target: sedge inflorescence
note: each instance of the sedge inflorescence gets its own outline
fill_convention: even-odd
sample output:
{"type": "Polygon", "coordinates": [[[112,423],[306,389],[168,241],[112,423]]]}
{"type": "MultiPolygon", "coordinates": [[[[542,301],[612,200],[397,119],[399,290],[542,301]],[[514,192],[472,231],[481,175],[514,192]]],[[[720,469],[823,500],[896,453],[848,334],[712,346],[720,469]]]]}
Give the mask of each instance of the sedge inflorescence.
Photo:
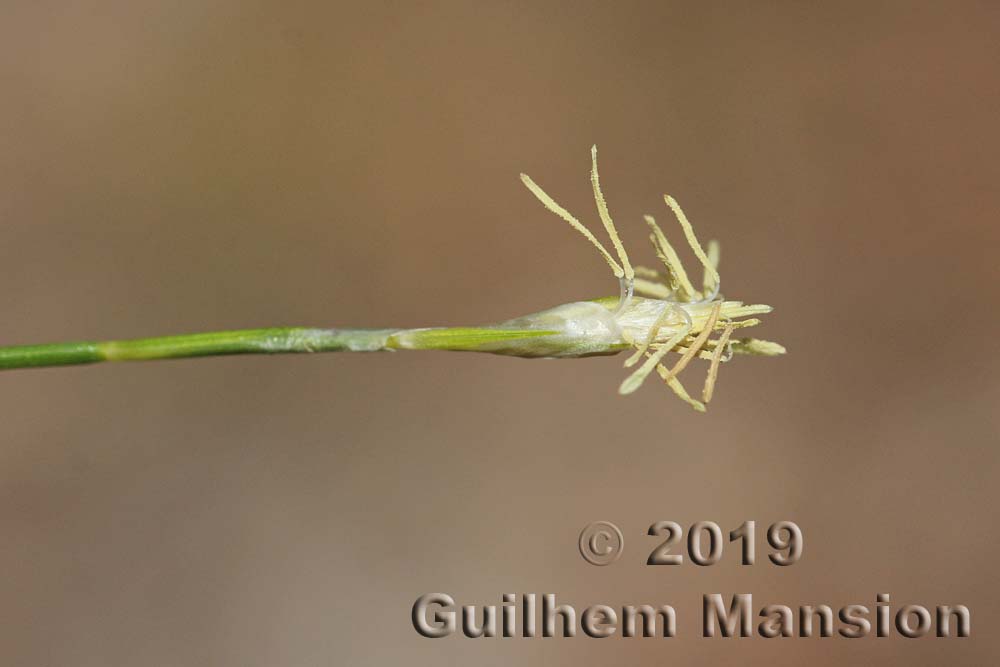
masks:
{"type": "Polygon", "coordinates": [[[611,216],[601,188],[597,164],[597,148],[591,148],[591,183],[599,217],[614,249],[614,256],[586,226],[559,204],[526,174],[520,174],[523,183],[545,207],[560,217],[590,242],[608,264],[621,285],[620,296],[613,308],[613,316],[621,338],[620,347],[633,351],[623,365],[634,369],[618,388],[621,394],[633,393],[654,372],[682,399],[698,411],[703,411],[712,398],[720,366],[737,354],[780,355],[786,350],[778,343],[752,338],[733,338],[735,330],[759,325],[760,320],[753,316],[771,312],[768,305],[745,305],[739,301],[726,300],[720,293],[721,281],[718,269],[720,254],[719,242],[711,241],[703,248],[682,209],[672,197],[664,194],[664,200],[678,222],[688,246],[702,267],[702,280],[696,286],[664,232],[652,216],[643,216],[650,230],[649,239],[661,267],[656,269],[632,265],[611,216]],[[678,377],[696,358],[709,361],[700,401],[690,395],[678,377]],[[680,356],[668,364],[671,351],[680,356]]]}

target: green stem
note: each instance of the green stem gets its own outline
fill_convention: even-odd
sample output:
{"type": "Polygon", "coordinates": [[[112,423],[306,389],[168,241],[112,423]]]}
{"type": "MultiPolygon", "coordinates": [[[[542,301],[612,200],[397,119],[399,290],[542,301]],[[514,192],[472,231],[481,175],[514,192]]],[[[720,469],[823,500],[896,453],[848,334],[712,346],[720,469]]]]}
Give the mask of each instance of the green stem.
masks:
{"type": "Polygon", "coordinates": [[[108,361],[128,361],[243,354],[270,354],[345,351],[372,351],[398,349],[423,349],[488,351],[513,341],[548,335],[552,332],[534,329],[520,330],[501,327],[489,328],[442,328],[399,330],[341,330],[292,327],[213,332],[140,339],[99,342],[76,342],[0,347],[0,370],[8,369],[86,364],[108,361]]]}

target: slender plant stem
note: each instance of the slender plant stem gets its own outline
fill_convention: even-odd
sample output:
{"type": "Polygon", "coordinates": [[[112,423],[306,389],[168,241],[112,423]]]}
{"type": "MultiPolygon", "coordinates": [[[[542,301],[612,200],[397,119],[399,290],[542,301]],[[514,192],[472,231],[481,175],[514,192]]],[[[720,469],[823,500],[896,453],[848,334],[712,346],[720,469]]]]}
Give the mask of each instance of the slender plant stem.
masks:
{"type": "Polygon", "coordinates": [[[522,339],[545,336],[552,332],[533,329],[513,329],[501,327],[470,328],[462,327],[399,330],[327,329],[290,327],[212,332],[139,339],[98,342],[76,342],[0,347],[0,370],[23,368],[88,364],[109,361],[131,361],[242,354],[271,354],[346,351],[371,351],[401,349],[424,349],[486,351],[491,346],[522,339]]]}

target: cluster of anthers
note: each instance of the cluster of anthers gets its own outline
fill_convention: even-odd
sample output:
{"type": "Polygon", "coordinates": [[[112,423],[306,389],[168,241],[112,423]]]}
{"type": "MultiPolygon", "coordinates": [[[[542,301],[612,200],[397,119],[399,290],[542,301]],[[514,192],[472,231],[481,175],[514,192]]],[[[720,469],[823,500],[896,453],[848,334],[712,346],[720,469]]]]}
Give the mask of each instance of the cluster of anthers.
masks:
{"type": "Polygon", "coordinates": [[[521,173],[521,180],[545,207],[563,219],[595,246],[620,282],[621,292],[616,304],[610,304],[620,338],[619,349],[633,349],[624,366],[631,369],[642,362],[620,385],[619,394],[631,394],[655,371],[680,398],[700,412],[711,401],[720,365],[738,354],[773,356],[786,352],[780,344],[753,338],[733,339],[734,330],[756,326],[761,321],[753,316],[770,312],[772,308],[766,305],[745,305],[739,301],[725,300],[720,292],[721,282],[718,270],[720,251],[719,243],[711,240],[704,249],[698,241],[691,224],[676,201],[667,194],[663,198],[679,223],[688,245],[704,269],[701,284],[696,287],[664,233],[652,216],[644,216],[654,251],[664,268],[660,270],[632,265],[613,222],[600,186],[597,164],[597,148],[592,148],[591,182],[599,216],[615,250],[617,260],[585,225],[557,203],[528,176],[521,173]],[[708,360],[709,366],[700,401],[691,397],[677,377],[696,358],[708,360]],[[673,351],[681,356],[669,366],[666,358],[673,351]]]}

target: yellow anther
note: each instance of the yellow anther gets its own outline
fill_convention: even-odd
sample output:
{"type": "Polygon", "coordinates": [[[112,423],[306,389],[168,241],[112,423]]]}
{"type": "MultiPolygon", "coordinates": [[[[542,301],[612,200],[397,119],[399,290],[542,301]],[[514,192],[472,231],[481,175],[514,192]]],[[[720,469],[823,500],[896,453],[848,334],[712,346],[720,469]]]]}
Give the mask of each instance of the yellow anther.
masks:
{"type": "Polygon", "coordinates": [[[734,325],[731,321],[726,326],[722,334],[716,343],[715,349],[712,355],[709,370],[703,390],[702,399],[705,404],[709,403],[713,395],[715,383],[717,378],[718,370],[723,352],[726,350],[728,341],[734,329],[734,325]]]}
{"type": "Polygon", "coordinates": [[[597,163],[597,148],[595,144],[591,149],[592,159],[591,181],[599,215],[617,253],[624,271],[624,277],[628,280],[633,280],[635,274],[611,217],[604,197],[600,187],[597,163]]]}
{"type": "MultiPolygon", "coordinates": [[[[718,269],[720,258],[720,245],[717,240],[711,239],[707,245],[707,257],[711,266],[716,269],[716,275],[718,275],[718,269]]],[[[717,283],[706,267],[703,276],[703,294],[710,295],[716,289],[717,283]]]]}
{"type": "Polygon", "coordinates": [[[708,339],[711,334],[720,311],[722,302],[716,302],[713,307],[707,322],[702,330],[692,344],[691,348],[685,352],[674,367],[669,373],[669,377],[676,377],[688,365],[708,339]]]}
{"type": "Polygon", "coordinates": [[[674,312],[677,306],[667,303],[665,303],[663,308],[651,327],[648,335],[644,341],[638,348],[636,352],[624,363],[625,368],[632,367],[644,355],[658,334],[667,317],[674,312]]]}
{"type": "Polygon", "coordinates": [[[650,355],[640,368],[635,371],[627,378],[622,383],[619,388],[619,393],[625,395],[633,392],[640,387],[646,378],[665,356],[687,335],[690,330],[690,325],[687,324],[677,332],[664,344],[657,349],[656,352],[650,355]]]}
{"type": "Polygon", "coordinates": [[[674,287],[684,300],[689,300],[694,296],[695,291],[677,254],[652,216],[646,214],[643,218],[652,231],[651,238],[657,256],[667,269],[674,287]]]}
{"type": "Polygon", "coordinates": [[[558,215],[580,233],[596,247],[612,269],[615,276],[621,278],[625,276],[624,270],[614,259],[607,250],[588,229],[565,209],[558,204],[527,175],[522,173],[520,176],[523,183],[547,209],[558,215]]]}
{"type": "Polygon", "coordinates": [[[719,285],[721,281],[717,269],[712,264],[699,243],[695,235],[692,227],[678,203],[670,195],[664,195],[664,199],[667,205],[671,208],[678,220],[683,230],[689,245],[696,256],[705,268],[705,270],[715,282],[715,285],[719,285]]]}

